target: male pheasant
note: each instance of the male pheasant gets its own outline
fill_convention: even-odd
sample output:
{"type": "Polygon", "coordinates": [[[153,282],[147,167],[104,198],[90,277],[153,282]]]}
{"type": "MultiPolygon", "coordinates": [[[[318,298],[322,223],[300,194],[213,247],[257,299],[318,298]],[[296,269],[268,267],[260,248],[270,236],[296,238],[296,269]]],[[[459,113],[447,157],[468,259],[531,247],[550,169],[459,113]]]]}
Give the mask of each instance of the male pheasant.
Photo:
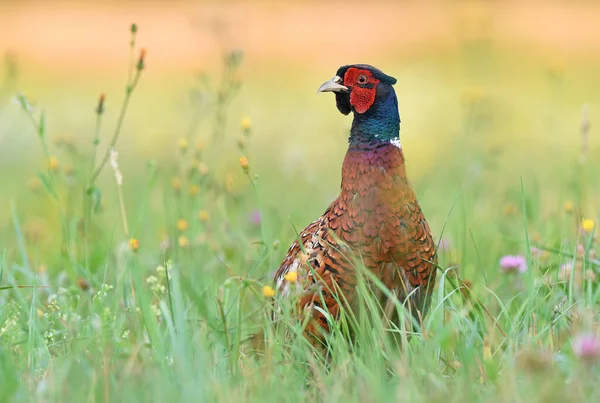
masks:
{"type": "MultiPolygon", "coordinates": [[[[339,67],[335,76],[320,87],[318,92],[334,92],[338,110],[346,116],[352,111],[354,115],[349,138],[349,147],[342,166],[341,192],[320,218],[310,224],[300,233],[297,241],[292,244],[274,278],[276,288],[282,297],[291,297],[298,292],[298,310],[311,316],[305,331],[310,339],[322,343],[330,326],[326,316],[337,319],[340,313],[339,301],[347,301],[349,309],[356,309],[357,262],[373,273],[410,310],[417,320],[425,315],[436,277],[436,249],[430,230],[412,188],[407,179],[403,153],[399,137],[400,119],[396,95],[392,85],[396,83],[396,79],[369,65],[358,64],[339,67]]],[[[380,304],[385,307],[389,300],[380,294],[380,304]]],[[[398,315],[391,319],[398,324],[398,315]]]]}

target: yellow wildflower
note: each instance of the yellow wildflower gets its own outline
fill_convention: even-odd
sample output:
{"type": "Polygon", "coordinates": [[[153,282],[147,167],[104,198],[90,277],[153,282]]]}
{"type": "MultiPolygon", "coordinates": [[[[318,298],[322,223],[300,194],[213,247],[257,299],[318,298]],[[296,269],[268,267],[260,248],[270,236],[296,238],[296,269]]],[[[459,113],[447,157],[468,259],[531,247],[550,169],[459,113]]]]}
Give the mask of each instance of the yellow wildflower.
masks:
{"type": "Polygon", "coordinates": [[[172,180],[172,186],[175,191],[179,191],[181,188],[181,181],[178,177],[174,177],[172,180]]]}
{"type": "Polygon", "coordinates": [[[40,180],[36,177],[31,177],[27,182],[27,186],[31,191],[35,192],[39,190],[40,190],[42,184],[40,180]]]}
{"type": "Polygon", "coordinates": [[[571,201],[566,201],[564,204],[564,211],[568,213],[570,213],[574,211],[574,203],[571,201]]]}
{"type": "Polygon", "coordinates": [[[507,215],[511,215],[516,213],[517,211],[516,207],[513,204],[509,203],[505,205],[504,209],[504,213],[507,215]]]}
{"type": "Polygon", "coordinates": [[[203,209],[204,210],[200,210],[198,214],[198,218],[203,222],[207,222],[209,218],[209,214],[208,211],[203,209]]]}
{"type": "Polygon", "coordinates": [[[292,272],[288,272],[284,277],[286,281],[290,283],[294,283],[297,281],[298,277],[298,272],[296,271],[290,271],[292,272]]]}
{"type": "Polygon", "coordinates": [[[55,171],[55,172],[58,171],[60,164],[58,158],[54,156],[50,156],[48,160],[48,165],[50,170],[55,171]]]}
{"type": "Polygon", "coordinates": [[[241,126],[242,130],[246,131],[250,130],[251,126],[251,122],[252,123],[250,118],[246,116],[241,121],[241,126]]]}
{"type": "Polygon", "coordinates": [[[249,166],[248,161],[246,157],[242,156],[239,161],[240,161],[240,165],[242,169],[245,173],[248,173],[249,171],[249,166]]]}
{"type": "Polygon", "coordinates": [[[263,296],[266,298],[270,298],[274,297],[275,293],[275,290],[271,287],[267,285],[266,284],[263,288],[263,296]]]}
{"type": "Polygon", "coordinates": [[[70,175],[74,173],[75,171],[75,169],[73,165],[71,164],[67,164],[66,166],[65,164],[64,170],[65,174],[70,175]]]}
{"type": "Polygon", "coordinates": [[[189,226],[188,222],[184,219],[179,219],[177,222],[177,229],[182,232],[187,230],[189,226]]]}
{"type": "Polygon", "coordinates": [[[208,167],[204,162],[200,161],[198,164],[197,168],[200,174],[205,175],[208,173],[208,167]]]}
{"type": "Polygon", "coordinates": [[[584,231],[589,233],[593,231],[595,226],[595,220],[591,219],[584,219],[582,222],[582,228],[584,231]]]}
{"type": "Polygon", "coordinates": [[[189,144],[187,139],[185,138],[181,138],[178,143],[178,147],[183,151],[184,151],[188,148],[189,144]]]}
{"type": "Polygon", "coordinates": [[[139,248],[139,240],[135,238],[131,238],[129,241],[129,245],[130,249],[134,252],[137,252],[139,248]]]}
{"type": "Polygon", "coordinates": [[[178,239],[178,245],[182,248],[187,248],[190,244],[189,239],[183,235],[181,235],[178,239]]]}
{"type": "Polygon", "coordinates": [[[191,184],[189,187],[189,194],[193,196],[197,195],[200,191],[200,190],[199,186],[195,184],[191,184]]]}
{"type": "Polygon", "coordinates": [[[230,193],[233,191],[235,183],[235,178],[233,174],[229,173],[228,173],[225,178],[225,183],[224,183],[226,191],[230,193]]]}

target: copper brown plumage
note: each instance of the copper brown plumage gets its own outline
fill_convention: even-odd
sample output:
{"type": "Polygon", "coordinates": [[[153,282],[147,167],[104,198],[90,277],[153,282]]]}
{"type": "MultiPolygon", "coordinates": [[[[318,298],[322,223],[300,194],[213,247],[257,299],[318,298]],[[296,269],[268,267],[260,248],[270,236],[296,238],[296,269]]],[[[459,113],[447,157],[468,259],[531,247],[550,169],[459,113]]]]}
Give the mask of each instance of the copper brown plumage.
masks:
{"type": "MultiPolygon", "coordinates": [[[[400,120],[395,92],[392,87],[395,79],[368,65],[341,66],[334,78],[320,87],[320,92],[335,91],[337,107],[344,115],[354,111],[354,118],[350,135],[349,146],[342,168],[341,192],[321,217],[304,229],[288,251],[275,277],[276,287],[283,297],[293,297],[297,290],[299,311],[310,315],[306,331],[311,338],[322,341],[324,332],[330,331],[326,313],[337,319],[341,308],[338,301],[347,301],[349,310],[355,308],[357,279],[357,263],[369,270],[403,302],[409,295],[407,307],[415,316],[424,315],[435,283],[436,267],[436,249],[430,230],[406,175],[404,156],[399,139],[400,120]],[[298,280],[293,285],[287,282],[286,273],[298,271],[298,280]]],[[[380,303],[385,304],[387,299],[382,297],[380,303]]]]}

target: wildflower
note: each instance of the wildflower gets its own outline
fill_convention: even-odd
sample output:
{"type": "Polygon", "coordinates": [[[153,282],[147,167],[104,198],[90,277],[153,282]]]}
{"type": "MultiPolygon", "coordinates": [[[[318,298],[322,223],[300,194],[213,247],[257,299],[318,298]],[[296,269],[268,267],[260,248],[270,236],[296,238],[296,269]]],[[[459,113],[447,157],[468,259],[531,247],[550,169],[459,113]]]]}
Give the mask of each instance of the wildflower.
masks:
{"type": "Polygon", "coordinates": [[[266,284],[263,288],[263,296],[266,298],[270,298],[274,297],[275,293],[275,290],[271,287],[267,285],[266,284]]]}
{"type": "Polygon", "coordinates": [[[600,356],[600,339],[594,334],[588,333],[590,334],[582,334],[576,337],[572,342],[572,346],[574,354],[579,358],[583,360],[588,361],[597,360],[600,356]]]}
{"type": "Polygon", "coordinates": [[[208,167],[204,162],[200,161],[198,164],[197,168],[199,173],[202,175],[206,175],[208,172],[208,167]]]}
{"type": "Polygon", "coordinates": [[[195,146],[196,150],[200,152],[204,150],[205,146],[205,142],[201,140],[199,140],[196,144],[195,146]]]}
{"type": "Polygon", "coordinates": [[[261,222],[261,215],[260,211],[255,209],[256,210],[251,211],[249,215],[249,221],[254,225],[259,226],[261,222]]]}
{"type": "Polygon", "coordinates": [[[242,130],[247,131],[249,131],[251,128],[251,123],[252,123],[250,118],[246,116],[241,121],[241,126],[242,130]]]}
{"type": "Polygon", "coordinates": [[[240,161],[240,165],[245,174],[249,172],[249,166],[248,161],[246,157],[242,156],[239,161],[240,161]]]}
{"type": "Polygon", "coordinates": [[[58,171],[60,164],[58,158],[54,156],[50,156],[48,160],[48,163],[49,169],[55,172],[58,171]]]}
{"type": "Polygon", "coordinates": [[[39,178],[35,177],[31,177],[27,182],[27,186],[32,192],[36,192],[40,190],[41,186],[41,182],[39,178]]]}
{"type": "Polygon", "coordinates": [[[568,213],[572,213],[574,210],[574,203],[571,201],[566,201],[564,204],[564,211],[568,213]]]}
{"type": "Polygon", "coordinates": [[[235,178],[233,174],[229,173],[228,173],[225,178],[225,190],[229,193],[231,193],[233,191],[235,183],[235,178]]]}
{"type": "Polygon", "coordinates": [[[189,226],[188,222],[184,219],[179,219],[177,222],[177,229],[182,232],[187,230],[189,226]]]}
{"type": "Polygon", "coordinates": [[[179,191],[181,188],[181,181],[178,177],[174,177],[171,182],[172,186],[175,191],[179,191]]]}
{"type": "Polygon", "coordinates": [[[505,215],[512,215],[516,213],[517,211],[516,207],[511,203],[509,203],[505,205],[504,210],[505,215]]]}
{"type": "Polygon", "coordinates": [[[181,138],[178,143],[178,147],[183,151],[187,150],[187,149],[189,145],[188,140],[185,138],[181,138]]]}
{"type": "Polygon", "coordinates": [[[207,222],[210,216],[209,215],[208,211],[203,209],[204,210],[200,210],[198,214],[198,218],[203,222],[207,222]]]}
{"type": "Polygon", "coordinates": [[[66,175],[72,175],[75,171],[75,169],[73,165],[72,164],[68,164],[64,166],[64,171],[66,175]]]}
{"type": "Polygon", "coordinates": [[[290,271],[292,272],[288,272],[284,277],[286,281],[290,283],[294,283],[297,281],[298,277],[298,272],[296,271],[290,271]]]}
{"type": "Polygon", "coordinates": [[[569,281],[573,270],[573,266],[572,262],[568,262],[561,265],[560,265],[558,274],[557,276],[558,280],[562,282],[569,281]]]}
{"type": "Polygon", "coordinates": [[[139,240],[135,238],[131,238],[129,241],[129,245],[130,249],[134,252],[137,252],[139,248],[139,240]]]}
{"type": "Polygon", "coordinates": [[[437,248],[441,251],[450,251],[452,247],[452,240],[444,237],[440,240],[439,244],[439,248],[437,248]]]}
{"type": "Polygon", "coordinates": [[[514,272],[519,273],[523,273],[527,271],[527,263],[525,257],[518,255],[506,255],[500,259],[499,264],[502,271],[506,273],[512,273],[514,272]]]}
{"type": "Polygon", "coordinates": [[[581,226],[584,232],[590,233],[594,230],[595,224],[595,220],[591,219],[584,219],[581,226]]]}
{"type": "Polygon", "coordinates": [[[200,191],[200,187],[199,186],[195,184],[191,184],[189,187],[189,194],[193,196],[197,195],[200,191]]]}
{"type": "Polygon", "coordinates": [[[178,243],[179,247],[183,248],[187,248],[190,244],[189,239],[183,235],[180,235],[178,239],[178,243]]]}

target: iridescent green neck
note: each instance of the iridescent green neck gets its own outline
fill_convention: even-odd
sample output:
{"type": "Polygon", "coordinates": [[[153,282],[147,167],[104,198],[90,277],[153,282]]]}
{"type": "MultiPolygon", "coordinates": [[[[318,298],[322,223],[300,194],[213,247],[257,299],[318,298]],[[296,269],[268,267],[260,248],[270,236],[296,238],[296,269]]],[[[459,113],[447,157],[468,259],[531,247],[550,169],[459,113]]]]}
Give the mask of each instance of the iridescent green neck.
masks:
{"type": "Polygon", "coordinates": [[[356,143],[375,142],[393,142],[399,145],[400,119],[397,100],[394,90],[391,86],[383,86],[379,85],[376,101],[363,115],[355,112],[349,139],[350,144],[356,143]]]}

